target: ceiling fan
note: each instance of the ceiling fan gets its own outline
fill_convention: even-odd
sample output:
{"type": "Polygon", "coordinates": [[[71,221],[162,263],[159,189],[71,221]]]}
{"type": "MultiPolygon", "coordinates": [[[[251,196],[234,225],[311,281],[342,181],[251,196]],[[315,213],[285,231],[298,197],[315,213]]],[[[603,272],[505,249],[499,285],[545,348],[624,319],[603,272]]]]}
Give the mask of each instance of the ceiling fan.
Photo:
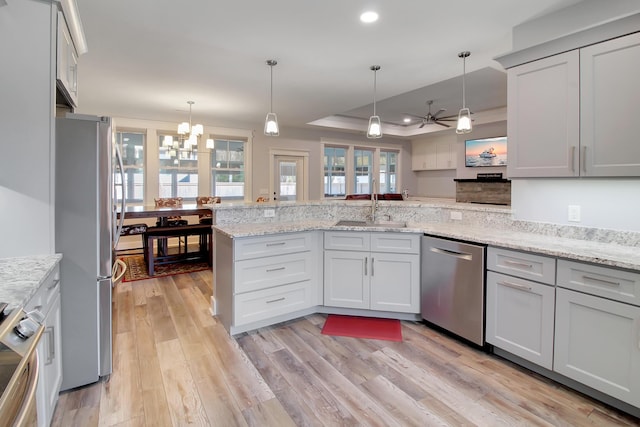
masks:
{"type": "Polygon", "coordinates": [[[452,127],[444,122],[449,121],[457,121],[452,117],[456,116],[438,117],[441,113],[445,112],[447,110],[442,108],[433,114],[431,112],[431,105],[433,104],[433,100],[427,100],[428,109],[428,113],[424,116],[420,116],[408,113],[403,113],[409,116],[417,118],[423,120],[419,128],[422,128],[426,125],[431,124],[435,124],[446,127],[452,127]]]}

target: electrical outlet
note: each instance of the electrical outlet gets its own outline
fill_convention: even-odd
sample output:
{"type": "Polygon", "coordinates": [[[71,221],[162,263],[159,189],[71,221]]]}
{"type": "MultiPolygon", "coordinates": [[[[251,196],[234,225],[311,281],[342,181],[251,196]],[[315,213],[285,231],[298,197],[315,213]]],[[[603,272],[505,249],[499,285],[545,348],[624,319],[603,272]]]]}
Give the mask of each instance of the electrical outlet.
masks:
{"type": "Polygon", "coordinates": [[[581,207],[578,205],[569,205],[568,208],[568,221],[573,222],[580,222],[581,220],[581,207]]]}
{"type": "Polygon", "coordinates": [[[462,212],[458,211],[452,211],[450,214],[451,221],[452,220],[462,220],[462,212]]]}
{"type": "Polygon", "coordinates": [[[264,217],[275,217],[275,209],[265,209],[264,212],[264,217]]]}

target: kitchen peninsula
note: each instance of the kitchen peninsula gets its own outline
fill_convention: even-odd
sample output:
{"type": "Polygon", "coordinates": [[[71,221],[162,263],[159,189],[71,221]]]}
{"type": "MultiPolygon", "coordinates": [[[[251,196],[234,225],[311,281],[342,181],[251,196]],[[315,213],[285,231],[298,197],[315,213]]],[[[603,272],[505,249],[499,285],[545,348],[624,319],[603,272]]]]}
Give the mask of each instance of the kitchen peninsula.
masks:
{"type": "MultiPolygon", "coordinates": [[[[380,201],[376,216],[386,219],[377,224],[337,225],[340,220],[366,220],[372,209],[369,201],[324,201],[247,204],[223,204],[212,206],[214,219],[215,252],[213,312],[232,335],[318,312],[420,320],[420,308],[415,305],[419,289],[414,276],[428,275],[429,271],[414,272],[410,259],[419,257],[420,248],[414,244],[424,234],[488,245],[487,268],[502,273],[487,275],[486,340],[492,352],[632,414],[640,416],[640,352],[637,341],[637,322],[640,312],[640,233],[539,223],[514,220],[509,207],[459,203],[449,200],[380,201]],[[404,266],[398,264],[384,284],[375,283],[372,274],[361,288],[343,290],[334,284],[333,262],[341,257],[354,258],[364,255],[364,270],[367,275],[367,260],[380,262],[390,255],[407,260],[404,266]],[[337,251],[332,239],[337,235],[348,237],[349,251],[337,251]],[[392,243],[382,250],[374,242],[382,237],[392,243]],[[541,301],[537,292],[541,285],[546,297],[541,301]],[[540,353],[553,364],[538,362],[540,353]],[[508,317],[515,311],[519,313],[516,319],[508,317]]],[[[361,281],[362,277],[351,277],[340,286],[361,281]]]]}

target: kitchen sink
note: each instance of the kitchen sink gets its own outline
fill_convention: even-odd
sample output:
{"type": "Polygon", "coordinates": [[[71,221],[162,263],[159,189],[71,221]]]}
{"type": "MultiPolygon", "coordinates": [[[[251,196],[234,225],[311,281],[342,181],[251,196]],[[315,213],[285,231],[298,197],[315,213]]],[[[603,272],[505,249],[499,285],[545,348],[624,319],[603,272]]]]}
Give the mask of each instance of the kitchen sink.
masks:
{"type": "Polygon", "coordinates": [[[405,228],[407,223],[399,221],[381,220],[372,222],[372,221],[345,220],[340,220],[334,225],[337,226],[366,227],[378,227],[401,228],[405,228]]]}

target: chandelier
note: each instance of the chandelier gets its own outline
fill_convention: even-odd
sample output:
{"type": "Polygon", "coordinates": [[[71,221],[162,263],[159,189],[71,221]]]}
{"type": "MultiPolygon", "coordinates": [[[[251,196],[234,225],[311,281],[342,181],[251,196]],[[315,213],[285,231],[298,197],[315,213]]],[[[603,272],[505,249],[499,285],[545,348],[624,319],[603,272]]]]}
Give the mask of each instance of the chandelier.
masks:
{"type": "Polygon", "coordinates": [[[188,148],[197,147],[198,139],[203,133],[203,125],[201,124],[192,125],[192,120],[191,116],[192,112],[192,105],[196,102],[192,101],[188,101],[189,107],[189,122],[183,122],[178,125],[178,133],[184,140],[184,149],[188,148]]]}

